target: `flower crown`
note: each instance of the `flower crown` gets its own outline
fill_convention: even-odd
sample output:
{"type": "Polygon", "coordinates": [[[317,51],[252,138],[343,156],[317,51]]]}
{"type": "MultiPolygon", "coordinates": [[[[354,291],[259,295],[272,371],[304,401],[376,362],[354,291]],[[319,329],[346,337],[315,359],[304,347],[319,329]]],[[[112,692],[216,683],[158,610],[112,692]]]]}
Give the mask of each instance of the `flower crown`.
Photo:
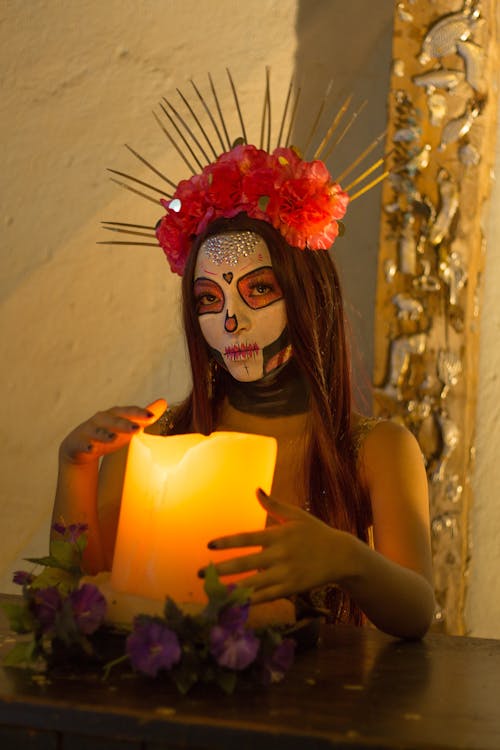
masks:
{"type": "Polygon", "coordinates": [[[327,110],[330,87],[321,102],[305,148],[301,151],[290,145],[290,138],[298,116],[300,87],[292,98],[293,81],[289,86],[274,150],[271,146],[272,124],[269,68],[267,68],[259,147],[249,144],[236,87],[229,71],[227,73],[239,122],[237,139],[231,139],[213,79],[208,75],[213,104],[209,105],[208,100],[191,79],[194,95],[193,102],[178,89],[179,95],[187,111],[184,115],[165,97],[160,104],[163,118],[153,113],[159,126],[192,174],[190,178],[176,184],[130,146],[125,146],[144,165],[170,187],[160,187],[114,169],[108,170],[128,182],[111,178],[122,187],[166,209],[166,213],[155,226],[113,221],[103,221],[104,229],[134,236],[128,241],[112,240],[98,244],[146,245],[161,246],[173,272],[182,276],[193,240],[216,218],[231,218],[243,212],[250,217],[269,223],[282,235],[290,246],[305,250],[325,250],[331,246],[340,232],[339,220],[345,215],[347,204],[372,188],[388,175],[384,157],[377,160],[342,189],[340,184],[371,152],[386,135],[383,131],[334,181],[325,165],[326,160],[355,122],[364,104],[354,112],[349,112],[352,97],[348,97],[337,111],[309,161],[305,157],[309,146],[315,139],[323,114],[327,110]],[[379,167],[383,167],[383,172],[352,194],[350,189],[361,183],[379,167]],[[149,189],[147,193],[135,186],[149,189]]]}
{"type": "Polygon", "coordinates": [[[231,150],[219,156],[215,162],[205,167],[200,174],[180,182],[172,200],[159,202],[168,210],[156,228],[156,235],[173,272],[183,275],[192,240],[206,229],[210,222],[218,218],[231,218],[242,212],[253,218],[268,222],[294,247],[313,250],[328,249],[339,234],[338,222],[345,214],[349,198],[339,185],[333,181],[324,163],[319,160],[304,162],[293,148],[278,148],[271,153],[251,145],[238,145],[231,150]]]}

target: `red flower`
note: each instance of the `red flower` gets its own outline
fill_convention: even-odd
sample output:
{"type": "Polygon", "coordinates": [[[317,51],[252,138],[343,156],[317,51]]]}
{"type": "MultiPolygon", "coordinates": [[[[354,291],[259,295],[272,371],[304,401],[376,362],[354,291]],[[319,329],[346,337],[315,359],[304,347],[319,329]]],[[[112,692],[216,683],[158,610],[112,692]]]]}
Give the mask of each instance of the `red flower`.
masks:
{"type": "Polygon", "coordinates": [[[303,249],[328,249],[338,235],[337,220],[344,216],[349,198],[337,184],[333,183],[326,167],[321,161],[304,162],[293,148],[278,148],[271,154],[252,145],[238,145],[203,169],[202,173],[180,183],[171,201],[161,200],[162,205],[168,210],[156,229],[157,238],[167,257],[172,271],[182,275],[193,239],[207,228],[211,221],[219,217],[230,218],[242,212],[253,218],[271,223],[291,245],[303,249]]]}
{"type": "Polygon", "coordinates": [[[221,212],[227,219],[229,214],[235,215],[241,211],[240,205],[242,198],[241,173],[238,164],[233,161],[227,161],[225,162],[218,162],[206,168],[205,172],[208,178],[209,186],[207,192],[207,197],[209,202],[214,208],[217,213],[221,212]]]}

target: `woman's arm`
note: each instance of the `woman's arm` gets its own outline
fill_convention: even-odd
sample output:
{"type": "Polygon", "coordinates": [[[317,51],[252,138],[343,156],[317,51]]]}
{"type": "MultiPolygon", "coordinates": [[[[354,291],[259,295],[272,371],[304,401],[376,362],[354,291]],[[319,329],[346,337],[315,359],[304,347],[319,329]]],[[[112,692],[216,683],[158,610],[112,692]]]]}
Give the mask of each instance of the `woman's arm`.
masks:
{"type": "MultiPolygon", "coordinates": [[[[74,523],[86,523],[88,527],[88,541],[84,556],[85,571],[92,574],[104,569],[109,565],[108,542],[107,537],[103,538],[98,507],[98,493],[103,504],[108,510],[111,502],[110,498],[119,503],[120,493],[114,490],[107,474],[108,480],[103,490],[99,490],[99,464],[101,457],[113,454],[128,445],[133,435],[141,428],[157,420],[166,407],[165,400],[159,399],[145,409],[138,407],[117,407],[98,413],[72,431],[62,442],[59,452],[59,467],[56,493],[53,510],[53,523],[63,520],[66,525],[74,523]]],[[[119,459],[112,465],[118,465],[119,459]]]]}
{"type": "Polygon", "coordinates": [[[220,575],[259,570],[245,581],[255,590],[252,599],[255,603],[285,596],[329,583],[337,584],[350,594],[373,623],[382,630],[398,637],[421,637],[431,624],[434,609],[428,515],[427,481],[420,451],[417,442],[407,430],[390,423],[380,423],[366,439],[360,459],[361,471],[371,496],[373,507],[375,550],[351,534],[334,529],[304,511],[258,493],[261,503],[278,524],[261,531],[214,540],[209,546],[213,549],[252,546],[262,546],[261,552],[239,557],[216,565],[220,575]]]}

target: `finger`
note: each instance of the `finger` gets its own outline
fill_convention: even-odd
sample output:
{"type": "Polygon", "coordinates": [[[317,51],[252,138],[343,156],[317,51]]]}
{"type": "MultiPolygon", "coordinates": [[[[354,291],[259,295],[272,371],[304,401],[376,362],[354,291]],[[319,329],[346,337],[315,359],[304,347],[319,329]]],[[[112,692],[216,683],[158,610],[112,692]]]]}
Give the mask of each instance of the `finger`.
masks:
{"type": "MultiPolygon", "coordinates": [[[[266,587],[253,592],[250,597],[251,604],[258,604],[286,597],[293,593],[284,586],[278,583],[277,585],[266,587]]],[[[248,586],[251,587],[250,583],[248,586]]]]}
{"type": "Polygon", "coordinates": [[[135,406],[115,406],[105,412],[100,412],[100,414],[108,414],[114,417],[126,419],[133,421],[134,420],[146,423],[151,423],[155,418],[154,412],[146,408],[135,406]]]}
{"type": "Polygon", "coordinates": [[[288,504],[280,502],[268,495],[262,488],[258,488],[256,492],[257,498],[262,506],[269,514],[273,518],[281,522],[299,519],[303,516],[304,512],[301,508],[288,504]]]}
{"type": "Polygon", "coordinates": [[[165,399],[160,398],[150,403],[146,406],[146,410],[152,414],[153,414],[155,421],[159,419],[162,414],[164,413],[167,408],[167,403],[165,399]]]}
{"type": "Polygon", "coordinates": [[[106,432],[110,434],[117,433],[121,433],[129,435],[133,434],[139,431],[141,427],[141,419],[136,417],[135,420],[129,419],[122,416],[115,416],[112,409],[110,412],[99,412],[90,420],[88,433],[91,438],[97,440],[106,432]]]}
{"type": "MultiPolygon", "coordinates": [[[[265,568],[272,564],[272,559],[270,555],[262,552],[258,552],[247,555],[243,555],[215,564],[217,574],[221,576],[237,574],[256,570],[261,568],[265,568]]],[[[205,572],[201,569],[200,574],[205,572]]],[[[199,576],[204,578],[204,575],[199,576]]]]}
{"type": "Polygon", "coordinates": [[[210,541],[207,545],[208,549],[213,550],[219,550],[235,548],[249,547],[253,547],[257,546],[266,547],[270,545],[275,537],[277,527],[270,527],[258,531],[241,533],[218,538],[210,541]]]}

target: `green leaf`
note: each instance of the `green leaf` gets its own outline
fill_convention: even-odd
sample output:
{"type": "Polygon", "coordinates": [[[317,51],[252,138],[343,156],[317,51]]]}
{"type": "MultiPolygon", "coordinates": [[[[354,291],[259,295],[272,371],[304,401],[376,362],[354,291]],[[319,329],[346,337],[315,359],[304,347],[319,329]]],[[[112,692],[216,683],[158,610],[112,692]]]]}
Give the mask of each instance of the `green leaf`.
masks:
{"type": "Polygon", "coordinates": [[[185,617],[182,611],[177,605],[174,600],[169,597],[167,597],[164,609],[164,616],[167,627],[168,627],[177,632],[181,631],[184,623],[185,617]]]}
{"type": "Polygon", "coordinates": [[[75,570],[72,572],[59,568],[47,567],[35,578],[31,585],[31,589],[40,589],[54,586],[58,588],[63,595],[68,593],[76,587],[80,576],[80,572],[75,570]]]}
{"type": "Polygon", "coordinates": [[[223,691],[227,694],[232,694],[236,686],[237,680],[237,676],[236,672],[232,671],[224,670],[220,670],[215,677],[215,681],[223,691]]]}
{"type": "Polygon", "coordinates": [[[33,659],[36,647],[36,642],[32,639],[31,641],[15,643],[15,645],[7,654],[3,659],[3,666],[19,666],[29,664],[33,659]]]}
{"type": "Polygon", "coordinates": [[[14,632],[21,633],[26,633],[31,632],[34,628],[34,623],[32,615],[27,606],[26,603],[19,604],[9,603],[5,603],[1,605],[8,618],[10,627],[14,632]]]}
{"type": "Polygon", "coordinates": [[[64,540],[52,540],[50,546],[50,555],[38,558],[28,558],[28,561],[40,565],[72,571],[76,569],[80,570],[80,553],[77,545],[64,540]]]}

